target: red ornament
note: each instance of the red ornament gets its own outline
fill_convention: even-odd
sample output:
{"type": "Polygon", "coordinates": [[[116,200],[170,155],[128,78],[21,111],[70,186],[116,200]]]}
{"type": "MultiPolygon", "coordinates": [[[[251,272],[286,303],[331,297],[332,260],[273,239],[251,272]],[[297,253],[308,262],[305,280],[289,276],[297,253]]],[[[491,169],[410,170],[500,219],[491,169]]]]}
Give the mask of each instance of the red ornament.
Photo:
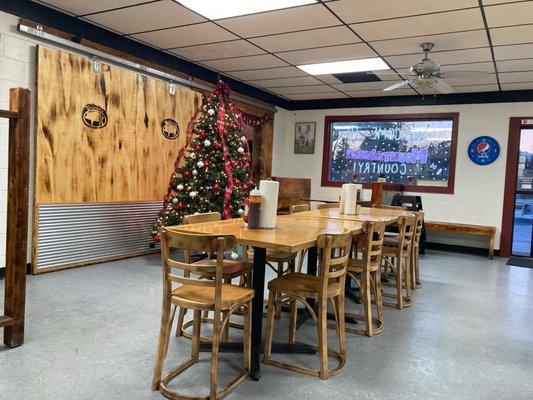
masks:
{"type": "Polygon", "coordinates": [[[217,183],[216,182],[213,186],[213,190],[216,192],[218,192],[220,189],[220,185],[217,183]]]}
{"type": "Polygon", "coordinates": [[[184,207],[183,203],[181,202],[180,201],[177,205],[178,210],[179,209],[183,209],[184,207]]]}
{"type": "Polygon", "coordinates": [[[162,241],[161,240],[160,234],[156,234],[158,235],[154,236],[154,242],[158,243],[162,241]]]}
{"type": "Polygon", "coordinates": [[[184,173],[183,171],[183,176],[186,177],[190,177],[190,175],[191,175],[189,171],[185,171],[184,173]]]}
{"type": "Polygon", "coordinates": [[[198,152],[202,149],[201,148],[200,144],[196,144],[194,148],[196,152],[198,152]]]}

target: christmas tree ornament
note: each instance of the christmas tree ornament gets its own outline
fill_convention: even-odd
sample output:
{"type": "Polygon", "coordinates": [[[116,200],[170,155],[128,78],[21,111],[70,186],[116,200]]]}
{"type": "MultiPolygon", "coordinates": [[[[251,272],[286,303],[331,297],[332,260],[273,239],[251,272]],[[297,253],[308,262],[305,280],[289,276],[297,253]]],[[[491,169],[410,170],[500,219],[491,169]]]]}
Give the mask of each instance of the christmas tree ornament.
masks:
{"type": "Polygon", "coordinates": [[[239,256],[238,257],[238,253],[234,252],[231,253],[231,257],[233,260],[237,260],[239,256]]]}
{"type": "Polygon", "coordinates": [[[198,194],[196,191],[191,191],[189,194],[190,197],[194,199],[198,194]]]}
{"type": "Polygon", "coordinates": [[[204,140],[204,145],[205,147],[209,147],[211,144],[211,142],[207,139],[204,140]]]}
{"type": "Polygon", "coordinates": [[[179,198],[174,198],[172,201],[173,204],[177,204],[179,200],[177,199],[179,198]]]}
{"type": "Polygon", "coordinates": [[[215,111],[213,109],[209,109],[207,112],[210,116],[214,115],[215,111]]]}
{"type": "Polygon", "coordinates": [[[244,153],[244,148],[240,147],[236,150],[241,154],[244,153]]]}
{"type": "Polygon", "coordinates": [[[203,166],[205,165],[203,161],[202,162],[201,160],[197,162],[198,169],[199,168],[205,167],[203,166]]]}
{"type": "Polygon", "coordinates": [[[195,159],[196,155],[194,152],[191,152],[189,156],[191,159],[195,159]]]}
{"type": "Polygon", "coordinates": [[[182,190],[183,190],[184,187],[183,184],[179,184],[176,186],[177,190],[181,191],[182,190]]]}
{"type": "Polygon", "coordinates": [[[195,176],[197,176],[198,175],[198,171],[195,169],[192,170],[192,175],[195,176]]]}
{"type": "Polygon", "coordinates": [[[244,212],[245,211],[241,208],[239,208],[237,212],[240,217],[244,212]]]}

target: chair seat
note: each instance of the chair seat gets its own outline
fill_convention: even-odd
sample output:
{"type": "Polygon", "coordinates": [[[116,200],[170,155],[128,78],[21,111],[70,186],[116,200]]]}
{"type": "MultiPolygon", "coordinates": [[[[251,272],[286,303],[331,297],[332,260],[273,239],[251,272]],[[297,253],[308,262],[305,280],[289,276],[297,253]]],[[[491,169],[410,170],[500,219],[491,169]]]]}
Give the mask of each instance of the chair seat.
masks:
{"type": "MultiPolygon", "coordinates": [[[[226,260],[226,258],[223,262],[223,278],[231,278],[240,276],[251,270],[253,264],[250,262],[239,260],[226,260]]],[[[216,265],[217,261],[216,259],[212,259],[208,260],[201,260],[194,263],[194,264],[209,265],[216,265]]]]}
{"type": "Polygon", "coordinates": [[[399,237],[399,233],[395,232],[389,232],[385,231],[384,234],[384,235],[386,239],[393,237],[399,237]]]}
{"type": "MultiPolygon", "coordinates": [[[[312,297],[316,298],[318,297],[321,281],[319,277],[301,273],[290,273],[274,279],[269,282],[268,285],[269,290],[271,290],[291,295],[291,294],[303,297],[312,297]]],[[[331,282],[328,284],[327,295],[329,297],[337,296],[341,290],[340,284],[336,282],[331,282]]]]}
{"type": "MultiPolygon", "coordinates": [[[[351,257],[348,261],[347,269],[351,272],[363,272],[364,267],[366,260],[358,259],[353,259],[351,257]]],[[[369,267],[368,270],[372,272],[380,269],[380,265],[376,262],[372,262],[369,267]]]]}
{"type": "MultiPolygon", "coordinates": [[[[184,284],[172,291],[172,302],[177,305],[191,309],[210,310],[214,309],[215,297],[215,288],[195,285],[184,284]]],[[[230,284],[222,284],[221,297],[221,308],[226,311],[234,306],[242,304],[252,299],[254,295],[254,290],[230,284]]]]}

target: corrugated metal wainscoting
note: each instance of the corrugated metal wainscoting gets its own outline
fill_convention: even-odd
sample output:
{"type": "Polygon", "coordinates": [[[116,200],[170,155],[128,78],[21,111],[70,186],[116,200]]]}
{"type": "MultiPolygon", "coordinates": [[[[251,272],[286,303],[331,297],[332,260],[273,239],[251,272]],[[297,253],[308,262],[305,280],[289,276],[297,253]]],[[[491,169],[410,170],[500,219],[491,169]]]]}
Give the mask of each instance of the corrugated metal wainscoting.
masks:
{"type": "Polygon", "coordinates": [[[160,200],[150,202],[143,202],[84,204],[38,205],[34,239],[33,272],[37,273],[100,262],[107,260],[153,252],[150,247],[151,239],[151,230],[161,206],[160,200]]]}

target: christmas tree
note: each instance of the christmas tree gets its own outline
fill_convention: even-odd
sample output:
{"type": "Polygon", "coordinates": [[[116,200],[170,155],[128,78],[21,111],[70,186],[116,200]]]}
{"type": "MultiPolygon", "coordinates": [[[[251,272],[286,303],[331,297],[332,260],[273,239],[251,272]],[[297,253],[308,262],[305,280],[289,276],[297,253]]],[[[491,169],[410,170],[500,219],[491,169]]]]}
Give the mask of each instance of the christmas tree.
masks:
{"type": "Polygon", "coordinates": [[[151,233],[155,240],[159,241],[158,231],[163,226],[180,224],[184,215],[207,212],[219,212],[224,219],[239,217],[244,213],[244,202],[253,186],[250,174],[250,156],[246,138],[243,134],[243,126],[248,125],[258,126],[265,120],[266,116],[259,120],[252,120],[246,116],[232,103],[228,86],[220,81],[212,93],[204,100],[203,104],[193,117],[188,126],[186,144],[178,155],[161,211],[151,233]]]}

